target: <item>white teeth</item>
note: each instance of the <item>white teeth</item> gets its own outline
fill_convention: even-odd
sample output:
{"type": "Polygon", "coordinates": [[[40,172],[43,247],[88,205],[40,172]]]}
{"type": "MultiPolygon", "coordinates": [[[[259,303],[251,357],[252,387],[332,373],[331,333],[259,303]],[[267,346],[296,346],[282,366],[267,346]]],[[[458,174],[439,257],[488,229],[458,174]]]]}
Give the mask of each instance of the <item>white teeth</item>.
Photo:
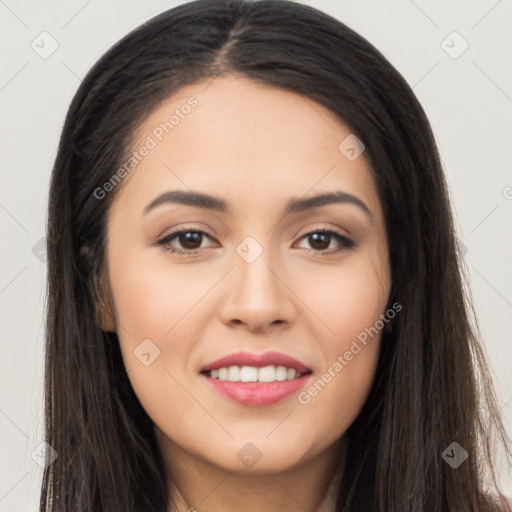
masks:
{"type": "Polygon", "coordinates": [[[271,382],[275,381],[275,367],[273,366],[265,366],[267,367],[263,367],[259,368],[258,373],[258,380],[261,382],[271,382]]]}
{"type": "Polygon", "coordinates": [[[287,379],[287,368],[283,366],[278,366],[276,369],[276,380],[279,381],[283,381],[287,379]]]}
{"type": "Polygon", "coordinates": [[[254,367],[244,366],[240,369],[240,377],[239,381],[244,382],[257,382],[258,380],[258,369],[254,367]]]}
{"type": "Polygon", "coordinates": [[[227,380],[233,382],[237,382],[240,380],[240,376],[241,372],[238,366],[232,366],[228,368],[227,380]]]}
{"type": "Polygon", "coordinates": [[[296,370],[282,366],[276,366],[271,365],[259,368],[247,366],[240,367],[236,366],[225,367],[217,369],[211,370],[210,377],[218,380],[234,382],[269,382],[291,380],[295,379],[301,376],[296,370]]]}

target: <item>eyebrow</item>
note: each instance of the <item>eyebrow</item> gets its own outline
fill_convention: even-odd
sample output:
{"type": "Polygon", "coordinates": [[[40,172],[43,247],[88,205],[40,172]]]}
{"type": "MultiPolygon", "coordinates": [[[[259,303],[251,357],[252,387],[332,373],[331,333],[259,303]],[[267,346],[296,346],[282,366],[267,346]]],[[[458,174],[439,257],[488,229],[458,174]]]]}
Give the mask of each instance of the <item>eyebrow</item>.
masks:
{"type": "MultiPolygon", "coordinates": [[[[165,192],[157,197],[143,209],[143,213],[145,214],[157,207],[169,203],[180,204],[199,208],[210,209],[222,213],[232,213],[226,201],[218,197],[195,191],[188,191],[176,190],[165,192]]],[[[307,198],[292,198],[286,205],[284,214],[296,213],[330,204],[340,203],[353,205],[361,209],[370,220],[373,218],[370,210],[366,204],[356,196],[346,192],[340,191],[335,191],[314,196],[307,198]]]]}

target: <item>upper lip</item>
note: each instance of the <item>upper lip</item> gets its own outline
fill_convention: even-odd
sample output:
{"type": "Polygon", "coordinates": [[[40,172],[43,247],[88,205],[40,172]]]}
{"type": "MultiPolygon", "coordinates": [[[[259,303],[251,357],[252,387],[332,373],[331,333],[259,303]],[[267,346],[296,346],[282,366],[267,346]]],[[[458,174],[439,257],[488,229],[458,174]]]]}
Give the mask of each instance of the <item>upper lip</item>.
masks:
{"type": "Polygon", "coordinates": [[[217,369],[224,367],[237,366],[242,366],[263,367],[272,365],[275,366],[283,366],[294,369],[300,373],[310,372],[312,370],[298,360],[284,354],[274,351],[266,352],[262,354],[257,354],[242,351],[233,353],[212,362],[201,368],[201,372],[217,369]]]}

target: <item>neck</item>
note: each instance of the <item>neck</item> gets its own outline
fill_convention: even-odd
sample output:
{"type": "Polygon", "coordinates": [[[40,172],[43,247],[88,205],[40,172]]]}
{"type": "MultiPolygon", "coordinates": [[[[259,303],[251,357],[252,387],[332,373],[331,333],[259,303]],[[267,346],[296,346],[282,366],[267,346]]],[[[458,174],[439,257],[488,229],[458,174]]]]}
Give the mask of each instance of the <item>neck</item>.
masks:
{"type": "Polygon", "coordinates": [[[334,512],[337,489],[342,478],[346,451],[346,440],[342,437],[337,443],[303,463],[282,471],[239,472],[224,469],[185,451],[167,438],[163,439],[164,434],[156,428],[156,434],[165,461],[169,483],[170,505],[169,512],[191,512],[208,510],[208,512],[233,512],[241,510],[248,512],[281,512],[285,510],[291,512],[302,512],[306,510],[318,512],[334,512]]]}

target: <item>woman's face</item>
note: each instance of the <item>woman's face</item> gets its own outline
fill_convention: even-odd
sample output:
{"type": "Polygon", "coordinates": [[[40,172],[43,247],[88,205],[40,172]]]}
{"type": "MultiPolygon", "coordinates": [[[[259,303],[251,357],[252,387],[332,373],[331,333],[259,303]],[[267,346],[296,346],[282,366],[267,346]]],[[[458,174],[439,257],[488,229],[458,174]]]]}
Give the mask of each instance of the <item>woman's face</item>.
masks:
{"type": "MultiPolygon", "coordinates": [[[[115,326],[104,313],[102,328],[117,331],[126,369],[136,395],[154,423],[158,442],[167,453],[191,456],[228,470],[279,471],[319,456],[342,436],[361,410],[374,378],[382,330],[375,328],[384,313],[390,289],[388,250],[382,210],[367,164],[349,129],[323,106],[296,94],[228,75],[182,88],[146,120],[132,149],[137,152],[118,177],[124,177],[109,217],[107,255],[110,287],[114,303],[115,326]],[[270,352],[282,354],[283,359],[249,359],[270,352]],[[313,201],[324,194],[338,194],[339,201],[331,200],[313,201]],[[215,363],[218,359],[235,354],[232,360],[215,363]],[[240,351],[250,355],[248,360],[237,357],[240,351]],[[171,236],[179,230],[189,234],[171,236]],[[209,196],[199,200],[193,194],[209,196]]],[[[108,184],[102,190],[113,194],[108,184]]]]}

